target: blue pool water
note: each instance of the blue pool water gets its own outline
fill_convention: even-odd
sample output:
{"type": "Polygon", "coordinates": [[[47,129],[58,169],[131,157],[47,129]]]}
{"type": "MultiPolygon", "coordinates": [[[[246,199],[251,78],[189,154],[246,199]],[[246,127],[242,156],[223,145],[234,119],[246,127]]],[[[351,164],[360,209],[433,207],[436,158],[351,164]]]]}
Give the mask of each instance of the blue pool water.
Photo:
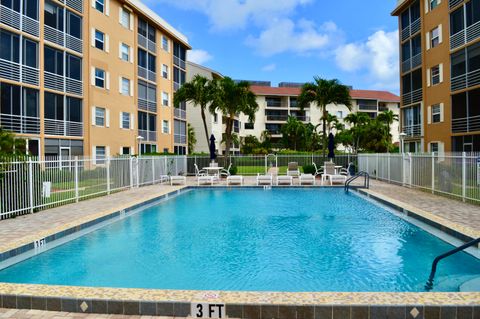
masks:
{"type": "MultiPolygon", "coordinates": [[[[453,247],[394,215],[390,212],[354,194],[349,195],[338,189],[276,189],[267,191],[256,189],[231,190],[221,189],[216,190],[205,189],[191,191],[58,247],[0,271],[0,282],[138,288],[221,290],[286,291],[422,291],[434,257],[453,247]]],[[[460,283],[480,275],[480,261],[462,252],[440,263],[436,281],[438,290],[457,291],[460,283]]]]}

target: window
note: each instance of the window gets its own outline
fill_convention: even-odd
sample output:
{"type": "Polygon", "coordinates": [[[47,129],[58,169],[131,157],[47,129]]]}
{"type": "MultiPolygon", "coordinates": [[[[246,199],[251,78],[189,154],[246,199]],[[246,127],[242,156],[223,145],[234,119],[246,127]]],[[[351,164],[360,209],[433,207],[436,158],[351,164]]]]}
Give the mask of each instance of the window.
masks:
{"type": "Polygon", "coordinates": [[[15,34],[2,30],[0,30],[0,58],[7,60],[12,62],[19,63],[20,57],[20,43],[19,36],[15,34]]]}
{"type": "Polygon", "coordinates": [[[476,42],[478,43],[472,45],[467,48],[467,53],[468,59],[467,66],[468,72],[473,72],[479,70],[480,70],[480,42],[476,42]]]}
{"type": "Polygon", "coordinates": [[[150,71],[154,73],[156,73],[156,58],[155,56],[151,54],[146,52],[145,50],[139,49],[138,52],[138,62],[139,66],[150,71]]]}
{"type": "Polygon", "coordinates": [[[254,128],[254,123],[245,123],[245,130],[253,130],[254,128]]]}
{"type": "Polygon", "coordinates": [[[95,164],[97,165],[101,165],[105,164],[106,152],[106,147],[104,146],[96,146],[95,149],[95,164]]]}
{"type": "Polygon", "coordinates": [[[467,27],[468,27],[480,21],[480,0],[470,0],[472,1],[466,3],[465,5],[466,13],[466,23],[467,27]]]}
{"type": "Polygon", "coordinates": [[[154,27],[150,25],[145,21],[143,19],[139,19],[138,24],[138,33],[149,40],[155,43],[156,41],[156,31],[154,27]]]}
{"type": "Polygon", "coordinates": [[[130,155],[130,147],[122,147],[121,155],[130,155]]]}
{"type": "Polygon", "coordinates": [[[156,86],[154,85],[140,80],[138,83],[138,98],[141,100],[147,101],[156,105],[156,86]]]}
{"type": "Polygon", "coordinates": [[[130,47],[127,45],[123,43],[121,43],[120,49],[120,53],[121,59],[127,62],[131,61],[130,60],[130,47]]]}
{"type": "Polygon", "coordinates": [[[120,24],[124,27],[128,29],[130,29],[130,21],[131,17],[130,16],[130,12],[129,12],[123,8],[121,8],[120,17],[120,24]]]}
{"type": "Polygon", "coordinates": [[[76,122],[81,123],[82,121],[82,100],[77,98],[70,97],[66,97],[66,120],[72,122],[76,122]]]}
{"type": "Polygon", "coordinates": [[[82,80],[82,59],[74,55],[67,53],[66,56],[66,76],[69,78],[74,79],[80,81],[82,80]]]}
{"type": "Polygon", "coordinates": [[[122,112],[121,115],[121,119],[120,128],[126,129],[130,129],[130,113],[124,112],[122,112]]]}
{"type": "Polygon", "coordinates": [[[461,7],[450,14],[450,35],[454,35],[463,30],[464,30],[464,10],[463,6],[461,7]]]}
{"type": "Polygon", "coordinates": [[[343,119],[343,111],[337,111],[337,115],[336,115],[338,119],[343,119]]]}
{"type": "Polygon", "coordinates": [[[431,40],[430,47],[433,48],[439,45],[440,43],[440,31],[439,27],[437,27],[431,31],[430,34],[431,40]]]}
{"type": "Polygon", "coordinates": [[[130,89],[131,85],[130,84],[130,80],[122,77],[121,80],[121,90],[120,90],[122,95],[131,95],[130,89]]]}
{"type": "Polygon", "coordinates": [[[165,120],[163,120],[162,131],[165,134],[169,134],[169,121],[165,120]]]}
{"type": "Polygon", "coordinates": [[[433,10],[434,9],[438,6],[439,2],[438,0],[429,0],[430,2],[430,10],[433,10]]]}
{"type": "Polygon", "coordinates": [[[105,88],[105,71],[101,69],[97,68],[95,68],[95,86],[101,88],[105,88]]]}
{"type": "Polygon", "coordinates": [[[95,47],[103,51],[105,46],[105,35],[103,32],[96,30],[95,31],[95,47]]]}
{"type": "Polygon", "coordinates": [[[95,110],[95,125],[97,126],[104,127],[106,123],[106,111],[104,108],[96,107],[95,110]]]}
{"type": "Polygon", "coordinates": [[[64,103],[64,97],[61,95],[45,92],[44,98],[45,106],[44,105],[45,111],[45,119],[61,120],[61,121],[65,120],[64,103]]]}
{"type": "Polygon", "coordinates": [[[461,50],[451,55],[451,73],[452,71],[451,77],[454,78],[458,76],[464,75],[466,72],[466,57],[465,50],[461,50]]]}
{"type": "Polygon", "coordinates": [[[48,0],[45,1],[44,14],[44,24],[60,31],[64,31],[64,19],[63,14],[64,16],[64,11],[63,9],[52,2],[48,0]]]}
{"type": "Polygon", "coordinates": [[[439,146],[438,142],[434,142],[430,143],[430,151],[433,153],[438,153],[439,151],[439,146]]]}
{"type": "Polygon", "coordinates": [[[437,66],[431,68],[431,75],[432,85],[436,85],[440,83],[440,68],[437,64],[437,66]]]}
{"type": "Polygon", "coordinates": [[[218,123],[218,116],[216,112],[215,114],[213,114],[214,119],[214,123],[218,123]]]}
{"type": "Polygon", "coordinates": [[[63,52],[59,50],[54,49],[47,46],[45,46],[44,49],[44,63],[45,71],[59,75],[63,75],[64,73],[63,67],[64,61],[63,52]]]}
{"type": "Polygon", "coordinates": [[[96,10],[100,11],[102,13],[106,12],[105,11],[105,0],[95,0],[95,6],[96,10]]]}
{"type": "Polygon", "coordinates": [[[164,64],[162,66],[162,74],[163,78],[168,79],[168,66],[164,64]]]}
{"type": "Polygon", "coordinates": [[[167,37],[163,36],[162,37],[162,49],[168,52],[169,50],[169,42],[167,37]]]}
{"type": "Polygon", "coordinates": [[[169,106],[169,94],[165,92],[162,92],[162,105],[165,106],[169,106]]]}
{"type": "Polygon", "coordinates": [[[441,121],[441,108],[440,104],[437,104],[432,106],[432,123],[440,123],[441,121]]]}
{"type": "Polygon", "coordinates": [[[67,19],[67,33],[72,36],[78,39],[82,39],[82,18],[79,16],[73,13],[68,10],[66,10],[67,14],[66,13],[67,19]]]}

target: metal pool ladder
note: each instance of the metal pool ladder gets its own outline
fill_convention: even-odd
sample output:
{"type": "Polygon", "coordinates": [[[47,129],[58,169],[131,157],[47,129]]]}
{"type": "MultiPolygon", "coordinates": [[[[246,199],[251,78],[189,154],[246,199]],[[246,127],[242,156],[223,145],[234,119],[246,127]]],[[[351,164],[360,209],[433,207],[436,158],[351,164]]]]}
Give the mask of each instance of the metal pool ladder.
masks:
{"type": "Polygon", "coordinates": [[[441,260],[450,256],[466,249],[479,243],[480,243],[480,238],[471,241],[463,245],[449,251],[443,254],[436,257],[433,262],[431,272],[428,280],[425,286],[425,291],[429,291],[433,289],[434,279],[437,267],[438,262],[441,260]]]}
{"type": "Polygon", "coordinates": [[[345,183],[344,190],[348,193],[350,187],[354,187],[353,186],[350,186],[351,183],[357,179],[361,177],[364,177],[364,185],[359,187],[355,187],[356,188],[364,188],[369,189],[370,179],[370,174],[365,171],[361,171],[356,174],[356,175],[349,178],[345,183]]]}

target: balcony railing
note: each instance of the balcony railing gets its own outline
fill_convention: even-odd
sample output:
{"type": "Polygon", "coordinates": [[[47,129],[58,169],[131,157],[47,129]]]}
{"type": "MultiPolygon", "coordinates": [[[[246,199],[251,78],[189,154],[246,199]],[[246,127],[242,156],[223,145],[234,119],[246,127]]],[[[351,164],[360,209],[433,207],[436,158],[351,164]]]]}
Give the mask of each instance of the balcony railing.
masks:
{"type": "Polygon", "coordinates": [[[33,68],[25,65],[21,65],[17,63],[11,61],[0,59],[0,78],[2,78],[14,81],[26,83],[38,86],[40,81],[39,73],[39,69],[33,68]]]}
{"type": "Polygon", "coordinates": [[[282,135],[282,133],[280,129],[267,129],[268,133],[272,135],[282,135]]]}
{"type": "Polygon", "coordinates": [[[480,116],[472,116],[472,117],[456,119],[452,119],[452,132],[454,133],[471,132],[476,131],[480,131],[480,116]]]}
{"type": "Polygon", "coordinates": [[[288,119],[288,115],[266,115],[266,120],[269,121],[274,121],[272,122],[279,121],[287,121],[288,119]]]}
{"type": "Polygon", "coordinates": [[[79,122],[76,122],[60,120],[49,119],[45,118],[44,123],[45,134],[48,135],[62,136],[77,137],[83,137],[83,123],[79,122]]]}
{"type": "Polygon", "coordinates": [[[414,91],[408,93],[404,93],[402,96],[402,101],[403,105],[409,105],[415,103],[421,102],[423,98],[423,91],[421,88],[414,91]]]}
{"type": "Polygon", "coordinates": [[[83,1],[81,0],[66,0],[66,5],[71,8],[81,13],[83,13],[83,1]]]}
{"type": "Polygon", "coordinates": [[[174,60],[174,64],[179,67],[185,70],[186,68],[186,62],[178,57],[174,56],[173,58],[174,60]]]}
{"type": "Polygon", "coordinates": [[[25,134],[40,134],[40,118],[34,117],[23,116],[10,114],[0,114],[0,127],[8,131],[25,134]]]}
{"type": "Polygon", "coordinates": [[[156,82],[156,73],[149,70],[143,67],[139,66],[138,67],[138,75],[144,79],[154,82],[156,82]]]}
{"type": "Polygon", "coordinates": [[[39,21],[33,19],[18,12],[4,6],[0,4],[0,22],[14,28],[25,32],[37,37],[39,36],[39,21]]]}
{"type": "Polygon", "coordinates": [[[373,111],[377,111],[378,107],[377,105],[361,105],[360,103],[359,108],[359,110],[373,111]]]}
{"type": "Polygon", "coordinates": [[[480,85],[480,69],[474,71],[458,76],[457,76],[451,79],[451,90],[454,91],[460,90],[474,86],[479,85],[480,85]]]}
{"type": "Polygon", "coordinates": [[[153,53],[156,53],[156,43],[148,39],[142,35],[140,34],[138,34],[138,41],[139,45],[153,53]]]}
{"type": "Polygon", "coordinates": [[[174,134],[174,143],[177,144],[186,144],[187,142],[187,137],[186,135],[174,134]]]}
{"type": "Polygon", "coordinates": [[[150,142],[158,141],[157,140],[157,133],[156,131],[138,130],[138,132],[139,136],[143,137],[143,141],[150,142]]]}
{"type": "Polygon", "coordinates": [[[403,128],[403,132],[409,137],[414,137],[421,136],[422,133],[421,124],[415,124],[417,125],[405,126],[403,128]]]}
{"type": "Polygon", "coordinates": [[[174,111],[174,116],[177,118],[182,119],[186,119],[187,115],[186,110],[178,109],[180,108],[175,108],[174,111]]]}
{"type": "Polygon", "coordinates": [[[45,88],[77,95],[82,96],[83,94],[83,82],[78,80],[66,77],[46,71],[44,71],[44,84],[45,88]]]}
{"type": "Polygon", "coordinates": [[[287,103],[279,102],[267,102],[266,105],[266,107],[273,108],[286,108],[288,107],[287,103]]]}
{"type": "Polygon", "coordinates": [[[480,21],[479,21],[474,24],[455,34],[451,36],[450,37],[450,49],[453,50],[479,38],[480,38],[480,21]]]}
{"type": "Polygon", "coordinates": [[[403,41],[414,35],[420,31],[421,25],[421,21],[422,20],[418,19],[417,20],[413,22],[408,26],[404,28],[401,32],[401,36],[402,40],[403,41]]]}
{"type": "Polygon", "coordinates": [[[422,61],[422,57],[421,53],[403,62],[402,63],[402,72],[404,73],[409,71],[421,65],[422,61]]]}
{"type": "Polygon", "coordinates": [[[70,35],[64,32],[51,27],[47,25],[44,25],[44,32],[45,40],[63,47],[70,49],[79,53],[83,53],[83,40],[70,35]]]}
{"type": "Polygon", "coordinates": [[[155,113],[157,112],[157,105],[156,101],[150,101],[138,98],[138,107],[143,110],[155,113]]]}
{"type": "Polygon", "coordinates": [[[451,9],[464,2],[464,0],[449,0],[449,9],[451,9]]]}

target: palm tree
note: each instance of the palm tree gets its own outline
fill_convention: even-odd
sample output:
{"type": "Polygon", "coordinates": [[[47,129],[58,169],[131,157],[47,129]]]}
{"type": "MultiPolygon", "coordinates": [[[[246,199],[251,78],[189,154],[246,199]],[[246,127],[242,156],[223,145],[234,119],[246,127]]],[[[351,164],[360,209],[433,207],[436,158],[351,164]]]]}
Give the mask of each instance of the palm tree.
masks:
{"type": "Polygon", "coordinates": [[[214,82],[214,97],[210,108],[210,112],[213,113],[219,110],[224,116],[226,128],[225,129],[225,139],[226,147],[225,154],[227,158],[230,154],[230,151],[232,139],[232,134],[235,118],[238,114],[242,113],[248,116],[249,122],[254,122],[255,114],[259,107],[256,101],[256,96],[250,89],[250,83],[242,81],[237,83],[228,77],[226,77],[214,82]]]}
{"type": "Polygon", "coordinates": [[[354,153],[358,153],[358,150],[360,146],[360,140],[362,136],[363,128],[371,121],[370,117],[366,114],[361,112],[357,112],[355,113],[351,113],[345,117],[344,121],[352,126],[350,130],[352,138],[352,145],[354,153]]]}
{"type": "Polygon", "coordinates": [[[333,115],[327,112],[325,121],[327,129],[327,132],[329,132],[333,129],[331,128],[335,128],[338,123],[339,125],[339,121],[336,115],[333,115]]]}
{"type": "Polygon", "coordinates": [[[193,127],[192,127],[190,123],[188,123],[187,126],[187,135],[188,149],[188,153],[190,154],[194,152],[195,146],[197,142],[195,131],[193,127]]]}
{"type": "Polygon", "coordinates": [[[200,75],[195,75],[193,79],[189,82],[185,83],[182,87],[175,92],[174,99],[174,106],[179,107],[180,103],[185,102],[190,102],[196,105],[200,106],[201,111],[201,115],[204,127],[205,133],[205,137],[208,145],[210,143],[205,111],[212,102],[214,97],[214,86],[210,80],[200,75]]]}
{"type": "Polygon", "coordinates": [[[327,105],[332,104],[336,105],[341,104],[345,105],[350,111],[351,107],[351,102],[350,91],[348,87],[342,84],[337,80],[327,80],[319,77],[314,77],[314,83],[307,83],[302,87],[302,91],[298,99],[298,102],[301,108],[305,107],[310,103],[316,102],[315,103],[322,111],[323,137],[322,149],[324,158],[326,156],[327,138],[327,131],[326,122],[328,114],[327,105]]]}
{"type": "Polygon", "coordinates": [[[388,134],[390,137],[391,127],[391,126],[394,122],[399,120],[399,118],[398,114],[396,114],[391,110],[386,110],[388,111],[384,111],[379,114],[378,115],[377,120],[384,124],[386,127],[386,135],[388,134]]]}

